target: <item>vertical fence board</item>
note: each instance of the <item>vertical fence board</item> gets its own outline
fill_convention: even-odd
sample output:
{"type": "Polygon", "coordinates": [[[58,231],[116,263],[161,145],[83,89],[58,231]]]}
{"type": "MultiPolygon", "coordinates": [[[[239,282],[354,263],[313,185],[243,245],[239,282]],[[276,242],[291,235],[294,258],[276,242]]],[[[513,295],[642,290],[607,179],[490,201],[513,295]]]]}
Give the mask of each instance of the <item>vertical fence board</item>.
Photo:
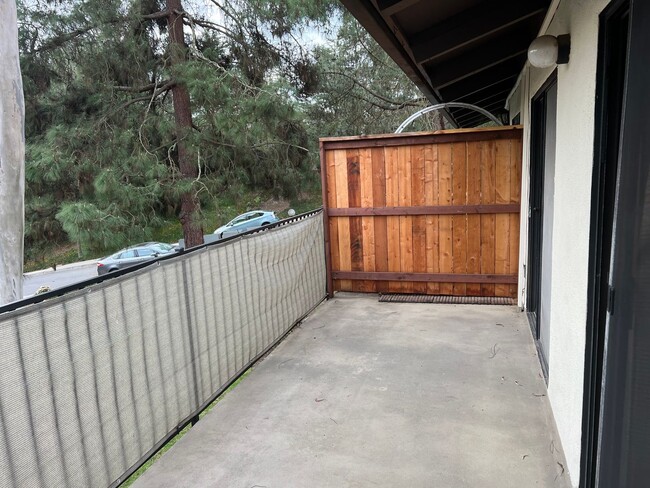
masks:
{"type": "MultiPolygon", "coordinates": [[[[359,149],[353,149],[346,151],[348,187],[348,206],[351,208],[361,208],[361,187],[360,174],[359,149]]],[[[350,244],[351,266],[351,271],[364,271],[363,256],[363,238],[362,217],[352,217],[349,219],[350,227],[350,244]]],[[[362,291],[362,284],[359,280],[351,283],[351,291],[362,291]]]]}
{"type": "MultiPolygon", "coordinates": [[[[336,207],[341,208],[349,208],[348,198],[347,157],[346,150],[337,150],[334,154],[336,186],[337,190],[336,197],[336,207]]],[[[341,271],[352,271],[351,267],[350,234],[350,223],[349,218],[337,218],[338,230],[339,256],[341,271]]],[[[351,291],[352,287],[352,280],[340,280],[340,291],[351,291]]]]}
{"type": "MultiPolygon", "coordinates": [[[[386,177],[386,206],[399,206],[399,179],[398,148],[391,147],[387,147],[385,151],[386,177]]],[[[387,216],[387,223],[388,253],[388,270],[392,272],[400,272],[400,224],[398,216],[387,216]]],[[[388,282],[388,291],[393,292],[401,292],[401,283],[397,282],[388,282]]]]}
{"type": "MultiPolygon", "coordinates": [[[[385,152],[384,148],[371,148],[373,180],[373,200],[375,207],[386,207],[386,175],[385,152]]],[[[388,249],[387,226],[387,217],[383,216],[374,217],[375,237],[375,271],[388,271],[388,249]]],[[[388,292],[388,282],[382,281],[377,281],[375,287],[377,292],[388,292]]]]}
{"type": "MultiPolygon", "coordinates": [[[[451,179],[452,169],[452,149],[450,145],[438,145],[439,171],[439,205],[452,205],[452,183],[451,179]]],[[[452,217],[447,215],[441,215],[439,218],[439,233],[440,251],[439,260],[441,273],[453,273],[453,264],[452,257],[453,253],[452,244],[452,217]]],[[[449,283],[440,283],[440,293],[443,295],[453,295],[453,284],[449,283]]]]}
{"type": "MultiPolygon", "coordinates": [[[[467,204],[472,205],[476,205],[481,203],[481,158],[482,142],[469,142],[467,145],[467,204]]],[[[481,244],[481,215],[467,215],[467,273],[472,274],[480,274],[481,244]]],[[[477,283],[476,284],[468,283],[466,291],[468,296],[481,296],[481,284],[477,283]]]]}
{"type": "Polygon", "coordinates": [[[329,209],[358,210],[344,214],[332,212],[329,218],[331,263],[333,272],[397,273],[393,281],[381,281],[391,277],[381,276],[381,280],[350,278],[334,280],[334,289],[349,291],[516,297],[517,285],[510,283],[497,283],[489,277],[503,275],[516,280],[519,256],[519,212],[511,207],[521,202],[521,130],[517,128],[464,132],[447,131],[443,134],[392,135],[351,138],[324,139],[322,157],[326,180],[326,198],[329,209]],[[484,275],[480,282],[444,282],[438,274],[484,275]],[[409,280],[409,273],[430,274],[427,281],[409,280]],[[375,210],[396,208],[396,214],[376,215],[375,210]],[[423,213],[412,213],[411,207],[422,208],[423,213]],[[491,208],[495,206],[512,206],[507,209],[491,208]],[[443,210],[447,206],[456,207],[450,212],[443,210]]]}
{"type": "MultiPolygon", "coordinates": [[[[510,141],[496,141],[496,203],[510,203],[510,141]]],[[[509,250],[510,238],[509,234],[510,220],[509,215],[505,214],[496,214],[496,221],[495,250],[495,273],[500,274],[508,274],[510,270],[509,261],[509,250]]],[[[497,284],[495,287],[495,296],[508,296],[509,292],[509,285],[497,284]]]]}
{"type": "MultiPolygon", "coordinates": [[[[368,208],[373,208],[373,163],[371,150],[366,148],[359,151],[360,192],[361,203],[361,207],[368,208]]],[[[362,217],[362,249],[363,271],[375,271],[375,219],[372,217],[362,217]]],[[[368,292],[372,292],[376,291],[375,281],[361,281],[361,291],[368,292]]]]}
{"type": "MultiPolygon", "coordinates": [[[[411,147],[412,171],[411,186],[412,184],[412,201],[413,205],[420,206],[426,205],[425,177],[425,146],[421,145],[411,147]]],[[[413,244],[413,271],[420,273],[427,272],[426,237],[426,216],[415,216],[413,219],[413,236],[412,240],[413,244]]],[[[427,282],[417,282],[412,285],[414,293],[427,294],[427,282]]]]}
{"type": "MultiPolygon", "coordinates": [[[[325,151],[325,164],[327,175],[327,206],[330,208],[337,208],[336,168],[335,163],[335,151],[325,151]]],[[[338,219],[334,217],[329,217],[329,233],[331,249],[330,257],[332,269],[335,270],[341,269],[340,264],[339,239],[338,228],[338,219]]],[[[335,291],[340,290],[340,280],[333,280],[333,288],[335,291]]]]}
{"type": "MultiPolygon", "coordinates": [[[[511,140],[511,155],[510,166],[511,170],[510,181],[510,203],[521,203],[522,140],[511,140]]],[[[520,224],[520,214],[509,214],[510,222],[509,221],[510,234],[509,260],[511,273],[518,273],[519,269],[518,263],[519,259],[519,252],[520,234],[519,230],[520,224]]],[[[509,285],[510,289],[510,296],[516,297],[517,293],[517,285],[509,285]]]]}
{"type": "MultiPolygon", "coordinates": [[[[438,145],[427,145],[425,148],[425,205],[439,205],[439,178],[438,145]]],[[[440,251],[439,240],[439,216],[429,215],[426,218],[426,271],[429,273],[440,273],[439,258],[440,251]]],[[[427,293],[432,294],[440,294],[440,284],[437,282],[429,282],[427,285],[427,293]]]]}
{"type": "MultiPolygon", "coordinates": [[[[398,206],[408,207],[412,205],[412,167],[410,147],[406,146],[398,147],[398,187],[399,191],[398,206]]],[[[413,216],[399,216],[400,237],[400,272],[407,273],[413,272],[413,216]]],[[[404,293],[412,293],[413,289],[413,282],[400,282],[399,290],[404,293]]]]}
{"type": "MultiPolygon", "coordinates": [[[[496,201],[496,173],[495,158],[496,154],[494,141],[486,141],[481,149],[481,204],[494,204],[496,201]]],[[[495,215],[492,214],[480,215],[481,223],[481,274],[492,274],[496,271],[494,267],[495,261],[495,215]]],[[[481,296],[494,296],[495,290],[495,284],[483,283],[481,286],[481,296]]]]}
{"type": "MultiPolygon", "coordinates": [[[[465,205],[467,202],[467,158],[466,143],[454,143],[452,147],[452,205],[465,205]]],[[[463,274],[467,273],[467,215],[454,215],[452,218],[452,268],[454,273],[459,273],[463,274]]],[[[457,296],[464,296],[467,292],[465,283],[455,283],[453,286],[453,294],[457,296]]]]}

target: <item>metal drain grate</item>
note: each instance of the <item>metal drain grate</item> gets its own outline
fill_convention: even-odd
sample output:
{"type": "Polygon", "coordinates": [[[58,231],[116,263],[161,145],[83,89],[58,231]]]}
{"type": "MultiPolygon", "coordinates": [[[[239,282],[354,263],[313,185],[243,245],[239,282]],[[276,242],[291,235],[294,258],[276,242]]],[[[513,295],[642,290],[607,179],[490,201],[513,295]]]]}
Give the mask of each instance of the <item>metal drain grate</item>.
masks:
{"type": "Polygon", "coordinates": [[[409,294],[383,294],[379,296],[379,302],[421,303],[450,304],[470,304],[493,305],[517,305],[516,299],[505,297],[484,297],[462,296],[419,295],[409,294]]]}

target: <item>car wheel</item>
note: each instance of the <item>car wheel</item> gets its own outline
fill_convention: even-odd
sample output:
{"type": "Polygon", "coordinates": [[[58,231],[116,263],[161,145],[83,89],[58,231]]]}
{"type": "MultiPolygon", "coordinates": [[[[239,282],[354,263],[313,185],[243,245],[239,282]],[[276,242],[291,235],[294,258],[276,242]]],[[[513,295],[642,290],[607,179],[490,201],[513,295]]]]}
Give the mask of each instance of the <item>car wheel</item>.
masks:
{"type": "Polygon", "coordinates": [[[263,222],[261,225],[263,226],[271,224],[268,222],[263,222]]]}

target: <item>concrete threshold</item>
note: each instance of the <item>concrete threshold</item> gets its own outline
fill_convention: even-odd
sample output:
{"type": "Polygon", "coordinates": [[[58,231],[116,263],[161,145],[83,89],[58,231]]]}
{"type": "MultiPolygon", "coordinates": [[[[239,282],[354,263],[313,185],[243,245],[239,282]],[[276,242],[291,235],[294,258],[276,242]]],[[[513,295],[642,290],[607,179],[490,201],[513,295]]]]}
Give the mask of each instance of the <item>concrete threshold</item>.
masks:
{"type": "Polygon", "coordinates": [[[514,307],[500,306],[379,303],[374,295],[339,294],[319,307],[236,387],[223,400],[135,482],[134,487],[258,487],[275,488],[300,487],[565,487],[570,485],[530,330],[525,316],[514,307]]]}

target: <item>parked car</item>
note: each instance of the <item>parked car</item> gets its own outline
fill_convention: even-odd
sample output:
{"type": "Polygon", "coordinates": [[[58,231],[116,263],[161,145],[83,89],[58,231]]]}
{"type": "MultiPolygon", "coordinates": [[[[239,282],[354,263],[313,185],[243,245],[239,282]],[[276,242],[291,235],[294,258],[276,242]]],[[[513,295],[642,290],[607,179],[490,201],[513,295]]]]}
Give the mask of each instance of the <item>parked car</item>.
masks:
{"type": "Polygon", "coordinates": [[[215,230],[214,232],[220,239],[233,236],[253,229],[255,228],[273,223],[279,220],[274,212],[259,210],[254,210],[240,215],[224,225],[215,230]]]}
{"type": "Polygon", "coordinates": [[[114,254],[97,261],[97,272],[99,276],[115,271],[166,255],[177,251],[174,247],[168,244],[159,242],[145,242],[121,250],[114,254]]]}

